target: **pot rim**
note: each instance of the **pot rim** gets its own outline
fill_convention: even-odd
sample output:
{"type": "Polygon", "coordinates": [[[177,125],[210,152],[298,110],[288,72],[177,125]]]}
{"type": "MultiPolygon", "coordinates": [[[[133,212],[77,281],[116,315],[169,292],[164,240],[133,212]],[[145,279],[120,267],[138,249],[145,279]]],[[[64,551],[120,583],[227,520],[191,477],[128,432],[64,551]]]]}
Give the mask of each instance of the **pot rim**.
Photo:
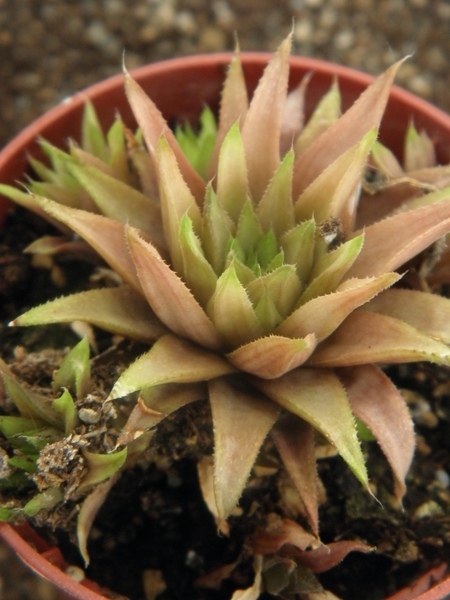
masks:
{"type": "MultiPolygon", "coordinates": [[[[23,173],[27,153],[32,147],[37,148],[36,139],[39,135],[46,137],[48,131],[76,111],[80,112],[86,101],[90,100],[95,104],[113,90],[123,90],[123,73],[108,78],[70,96],[39,117],[16,136],[0,151],[0,176],[7,167],[13,165],[16,173],[23,173]]],[[[43,555],[25,540],[14,527],[7,523],[0,523],[0,535],[27,565],[36,573],[48,579],[74,598],[85,600],[106,600],[97,585],[85,580],[86,585],[94,586],[100,593],[91,589],[69,577],[63,570],[67,565],[62,557],[56,559],[53,564],[43,555]]],[[[224,71],[234,53],[228,52],[175,58],[142,66],[132,70],[131,74],[141,84],[149,77],[155,78],[177,73],[178,78],[182,77],[184,72],[199,69],[203,71],[214,68],[223,76],[224,71]]],[[[444,112],[426,101],[399,87],[393,86],[391,90],[389,104],[396,105],[399,118],[404,117],[400,111],[406,106],[416,125],[421,125],[428,130],[428,124],[433,124],[434,129],[442,133],[437,139],[437,143],[450,140],[450,117],[444,112]]],[[[356,89],[356,98],[376,77],[348,67],[316,59],[297,56],[291,56],[290,61],[291,70],[317,73],[317,78],[324,77],[329,81],[337,77],[343,89],[349,85],[356,89]]],[[[240,53],[245,73],[250,68],[262,71],[272,55],[271,53],[244,52],[240,53]]],[[[444,600],[446,594],[450,592],[450,576],[420,596],[409,596],[421,600],[444,600]]],[[[0,227],[9,203],[0,196],[0,227]]],[[[18,174],[7,182],[12,184],[18,174]]]]}

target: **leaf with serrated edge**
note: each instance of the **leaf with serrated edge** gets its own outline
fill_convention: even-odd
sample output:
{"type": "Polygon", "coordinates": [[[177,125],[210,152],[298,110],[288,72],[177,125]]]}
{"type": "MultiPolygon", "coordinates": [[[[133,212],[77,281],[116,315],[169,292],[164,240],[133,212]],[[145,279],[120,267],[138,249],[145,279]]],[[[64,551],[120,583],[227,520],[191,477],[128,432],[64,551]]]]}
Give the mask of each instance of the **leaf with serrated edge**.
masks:
{"type": "Polygon", "coordinates": [[[372,129],[364,136],[360,142],[342,154],[321,173],[299,197],[295,204],[295,212],[296,220],[300,221],[309,218],[313,215],[316,221],[320,222],[332,217],[340,219],[344,230],[348,232],[353,230],[357,205],[354,199],[358,197],[362,174],[368,155],[377,135],[377,129],[372,129]]]}
{"type": "Polygon", "coordinates": [[[263,229],[267,233],[271,228],[277,236],[281,236],[285,232],[291,229],[295,225],[291,191],[292,183],[292,171],[294,156],[293,151],[289,151],[286,155],[276,171],[257,207],[256,213],[263,229]]]}
{"type": "Polygon", "coordinates": [[[211,184],[207,187],[203,213],[202,232],[202,247],[209,263],[210,263],[217,275],[221,274],[224,268],[226,255],[227,244],[231,237],[235,236],[235,224],[227,213],[220,205],[211,184]]]}
{"type": "Polygon", "coordinates": [[[43,421],[57,428],[61,428],[63,424],[63,419],[49,404],[46,398],[30,391],[26,390],[16,381],[5,372],[2,372],[3,380],[6,391],[12,400],[22,416],[32,419],[35,418],[43,421]]]}
{"type": "Polygon", "coordinates": [[[293,415],[283,415],[271,430],[271,436],[276,446],[282,460],[298,492],[306,510],[309,522],[315,535],[319,537],[319,523],[317,489],[317,476],[316,461],[314,449],[314,438],[313,429],[309,423],[293,415]]]}
{"type": "Polygon", "coordinates": [[[225,521],[238,502],[264,439],[276,420],[279,412],[279,407],[259,393],[244,392],[233,386],[229,379],[222,377],[210,381],[208,386],[214,431],[214,479],[216,503],[220,519],[225,521]]]}
{"type": "Polygon", "coordinates": [[[335,77],[329,91],[321,98],[308,122],[295,141],[294,151],[297,157],[301,154],[327,129],[338,120],[341,115],[341,98],[337,78],[335,77]]]}
{"type": "Polygon", "coordinates": [[[221,101],[219,115],[219,126],[214,149],[209,168],[208,178],[212,179],[216,173],[220,149],[224,139],[234,123],[238,121],[243,124],[248,108],[248,98],[244,75],[239,55],[238,47],[229,65],[221,97],[221,101]]]}
{"type": "Polygon", "coordinates": [[[249,194],[246,159],[238,121],[231,128],[227,134],[220,149],[217,174],[217,196],[219,204],[225,209],[236,224],[240,214],[249,194]]]}
{"type": "Polygon", "coordinates": [[[294,370],[275,380],[268,380],[256,379],[252,380],[257,387],[268,396],[287,410],[301,417],[324,435],[329,442],[333,444],[355,475],[367,489],[368,481],[364,460],[356,433],[354,421],[345,391],[335,374],[330,370],[322,370],[310,369],[302,367],[294,370]]]}
{"type": "Polygon", "coordinates": [[[344,152],[359,142],[371,129],[378,127],[388,99],[392,83],[396,73],[404,59],[396,63],[370,85],[347,112],[312,143],[299,157],[294,164],[293,195],[295,199],[319,176],[322,171],[344,152]]]}
{"type": "Polygon", "coordinates": [[[277,378],[289,371],[303,364],[310,356],[316,347],[315,335],[311,334],[302,339],[291,339],[279,336],[272,336],[260,338],[241,347],[226,355],[229,361],[239,369],[265,379],[272,379],[277,378]]]}
{"type": "Polygon", "coordinates": [[[450,344],[450,299],[438,295],[414,290],[398,289],[392,289],[384,292],[365,305],[364,309],[399,319],[407,323],[421,332],[447,344],[450,344]]]}
{"type": "Polygon", "coordinates": [[[238,279],[234,266],[232,263],[218,279],[215,292],[208,306],[208,311],[215,326],[228,345],[233,348],[262,336],[265,332],[256,316],[254,309],[245,289],[238,279]],[[232,314],[234,319],[229,319],[232,314]]]}
{"type": "Polygon", "coordinates": [[[387,316],[359,309],[350,314],[337,330],[319,347],[310,359],[310,363],[315,366],[328,367],[350,366],[371,363],[393,363],[414,362],[424,360],[440,364],[450,364],[450,349],[444,344],[435,340],[400,320],[387,316]]]}
{"type": "Polygon", "coordinates": [[[13,320],[10,325],[17,326],[44,325],[59,322],[69,323],[78,320],[87,322],[114,333],[146,342],[154,341],[168,331],[155,315],[144,298],[126,286],[122,287],[91,290],[58,299],[34,308],[13,320]]]}
{"type": "Polygon", "coordinates": [[[280,245],[284,252],[286,263],[296,265],[297,274],[302,282],[308,281],[314,258],[315,234],[316,229],[314,220],[310,220],[300,224],[283,234],[280,238],[280,245]]]}
{"type": "Polygon", "coordinates": [[[160,208],[158,204],[151,199],[132,187],[92,166],[72,161],[67,164],[68,169],[91,196],[104,216],[140,228],[152,241],[157,247],[166,248],[165,238],[162,232],[162,224],[160,208]]]}
{"type": "Polygon", "coordinates": [[[282,119],[280,135],[280,153],[282,157],[292,148],[304,126],[304,114],[305,96],[307,87],[311,78],[312,73],[308,72],[303,77],[300,83],[291,91],[287,95],[282,119]]]}
{"type": "Polygon", "coordinates": [[[207,348],[214,349],[221,349],[222,341],[215,327],[193,295],[177,275],[163,260],[155,248],[140,238],[139,231],[127,226],[126,232],[129,248],[135,264],[145,294],[150,305],[161,321],[177,334],[192,340],[207,348]]]}
{"type": "Polygon", "coordinates": [[[127,71],[125,74],[125,91],[135,117],[142,131],[148,150],[152,157],[156,166],[156,149],[158,141],[161,135],[165,137],[176,158],[180,170],[185,181],[195,198],[199,206],[202,206],[205,189],[205,183],[190,164],[178,144],[161,113],[154,103],[146,94],[136,81],[134,81],[127,71]]]}
{"type": "Polygon", "coordinates": [[[388,273],[376,278],[356,279],[351,279],[337,287],[336,292],[314,298],[294,311],[276,330],[276,334],[289,337],[303,337],[311,333],[315,334],[318,343],[329,336],[344,320],[351,312],[368,301],[381,291],[392,285],[402,277],[395,273],[388,273]]]}
{"type": "Polygon", "coordinates": [[[128,251],[124,234],[124,225],[116,221],[103,216],[80,210],[68,208],[42,197],[35,196],[35,200],[46,212],[59,220],[69,227],[89,243],[94,249],[111,267],[117,273],[135,290],[142,294],[142,289],[139,282],[135,267],[128,251]]]}
{"type": "MultiPolygon", "coordinates": [[[[364,229],[365,238],[363,247],[358,257],[346,275],[346,278],[376,276],[388,271],[393,271],[423,250],[440,237],[450,231],[450,200],[448,200],[389,217],[364,229]]],[[[353,237],[359,236],[360,232],[354,232],[353,237]]]]}
{"type": "Polygon", "coordinates": [[[282,43],[266,68],[254,94],[242,128],[242,135],[248,172],[248,177],[251,195],[256,202],[260,200],[280,161],[279,139],[283,117],[289,74],[289,62],[292,34],[290,34],[282,43]]]}
{"type": "Polygon", "coordinates": [[[254,306],[258,303],[265,293],[268,292],[276,307],[281,316],[285,318],[292,312],[299,297],[301,292],[301,284],[299,280],[294,266],[285,264],[265,275],[254,279],[245,286],[250,299],[254,306]]]}
{"type": "Polygon", "coordinates": [[[343,244],[335,250],[327,254],[315,262],[311,276],[312,280],[301,297],[300,302],[304,304],[318,296],[334,292],[342,279],[354,263],[360,253],[363,246],[364,236],[360,236],[343,244]]]}
{"type": "Polygon", "coordinates": [[[353,413],[368,427],[376,439],[387,459],[393,471],[396,497],[401,498],[406,491],[405,478],[411,463],[415,446],[414,429],[410,413],[400,393],[390,380],[379,368],[372,365],[363,365],[339,370],[338,375],[345,387],[353,413]]]}
{"type": "Polygon", "coordinates": [[[192,383],[206,381],[212,378],[236,372],[235,368],[223,358],[218,355],[208,351],[168,333],[154,344],[151,350],[140,357],[123,373],[115,384],[108,398],[110,400],[124,396],[135,391],[166,383],[192,383]]]}
{"type": "Polygon", "coordinates": [[[200,235],[202,219],[200,211],[190,190],[182,176],[177,163],[176,158],[166,138],[161,135],[157,147],[157,156],[159,168],[162,219],[165,238],[169,248],[172,263],[177,271],[182,267],[181,251],[179,247],[179,222],[182,216],[186,214],[190,217],[196,235],[200,235]]]}

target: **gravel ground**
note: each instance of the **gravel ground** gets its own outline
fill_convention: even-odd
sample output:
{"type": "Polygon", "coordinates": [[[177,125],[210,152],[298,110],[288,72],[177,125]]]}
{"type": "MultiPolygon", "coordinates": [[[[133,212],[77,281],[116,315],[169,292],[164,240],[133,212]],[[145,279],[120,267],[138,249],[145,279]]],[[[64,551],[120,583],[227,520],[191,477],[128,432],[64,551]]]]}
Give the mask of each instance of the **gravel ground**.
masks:
{"type": "MultiPolygon", "coordinates": [[[[120,72],[122,50],[126,48],[127,68],[176,56],[233,49],[236,31],[242,50],[273,50],[294,24],[294,53],[333,61],[375,74],[379,73],[398,58],[413,53],[413,57],[402,68],[396,83],[450,112],[450,0],[127,0],[0,0],[0,147],[31,121],[69,95],[101,79],[120,72]]],[[[57,600],[60,596],[44,582],[38,584],[12,559],[8,550],[0,544],[0,598],[7,600],[57,600]]]]}

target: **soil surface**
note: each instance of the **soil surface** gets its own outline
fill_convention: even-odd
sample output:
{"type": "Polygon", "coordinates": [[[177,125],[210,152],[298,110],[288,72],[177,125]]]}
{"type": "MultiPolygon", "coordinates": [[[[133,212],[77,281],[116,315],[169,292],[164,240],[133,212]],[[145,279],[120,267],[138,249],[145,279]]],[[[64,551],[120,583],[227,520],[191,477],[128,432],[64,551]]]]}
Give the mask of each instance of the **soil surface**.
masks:
{"type": "MultiPolygon", "coordinates": [[[[126,49],[127,68],[175,56],[233,49],[236,31],[242,50],[273,50],[290,29],[294,18],[294,54],[323,58],[376,74],[405,54],[415,53],[398,75],[397,83],[450,112],[448,85],[450,74],[450,3],[445,0],[217,0],[155,0],[124,2],[120,0],[81,0],[77,3],[58,0],[0,0],[0,146],[42,113],[79,89],[120,71],[122,50],[126,49]]],[[[450,555],[449,493],[448,476],[450,469],[450,414],[446,371],[419,366],[416,370],[396,370],[391,373],[400,387],[412,387],[412,383],[423,382],[420,392],[430,404],[429,416],[418,415],[418,456],[426,461],[415,462],[409,478],[405,507],[412,510],[405,514],[390,505],[387,491],[383,510],[377,508],[375,527],[367,528],[368,514],[373,512],[373,504],[356,485],[338,458],[320,462],[320,474],[326,486],[329,501],[324,507],[350,494],[350,500],[340,502],[337,523],[322,510],[321,527],[323,542],[338,537],[359,537],[382,550],[378,556],[350,555],[345,564],[354,590],[348,590],[348,598],[360,598],[361,586],[376,566],[393,575],[388,586],[401,586],[412,572],[417,572],[420,557],[423,569],[450,555]],[[438,535],[435,523],[442,525],[438,535]]],[[[198,550],[199,532],[213,536],[216,528],[199,500],[195,469],[190,466],[182,479],[178,468],[168,473],[152,469],[140,478],[136,492],[140,507],[133,526],[124,525],[119,542],[112,542],[110,505],[104,506],[94,542],[99,552],[91,573],[94,580],[107,553],[117,553],[125,571],[126,550],[141,542],[142,532],[148,540],[166,539],[163,562],[146,561],[147,580],[154,583],[160,573],[169,588],[158,597],[162,600],[176,599],[172,590],[174,551],[183,567],[185,586],[221,561],[234,560],[239,549],[216,536],[207,557],[198,550]],[[186,533],[184,516],[188,513],[192,516],[192,529],[186,533]]],[[[6,250],[5,240],[0,240],[0,310],[3,323],[17,314],[17,303],[38,279],[44,279],[50,296],[62,293],[46,271],[32,270],[19,251],[32,240],[22,234],[13,254],[6,250]],[[6,291],[12,292],[13,302],[6,301],[6,291]]],[[[45,582],[37,583],[0,542],[0,596],[6,600],[58,600],[61,595],[45,582]]],[[[144,583],[137,573],[114,589],[136,600],[145,598],[144,583]]],[[[387,470],[379,460],[370,472],[379,492],[390,489],[387,470]]],[[[25,343],[37,351],[45,342],[48,331],[30,331],[25,343]]],[[[126,478],[113,494],[124,499],[115,514],[126,514],[130,508],[124,491],[131,484],[126,478]]],[[[341,595],[332,570],[321,581],[341,595]]],[[[65,328],[61,346],[73,345],[78,338],[65,328]]],[[[234,584],[241,586],[250,575],[245,569],[234,574],[234,584]]],[[[11,348],[24,343],[10,329],[7,336],[11,348]]],[[[377,449],[369,443],[369,469],[377,457],[377,449]]],[[[377,590],[369,600],[378,600],[393,589],[377,590]]],[[[198,591],[198,598],[219,598],[215,592],[198,591]]],[[[277,499],[268,494],[265,501],[276,504],[277,499]]],[[[76,552],[67,556],[80,565],[76,552]]],[[[27,230],[43,227],[34,221],[27,230]]],[[[103,583],[113,586],[108,573],[103,583]]],[[[142,557],[150,550],[142,546],[142,557]]],[[[31,296],[31,305],[40,300],[31,296]]],[[[245,502],[251,507],[251,494],[245,502]]],[[[254,485],[268,485],[263,480],[254,485]]]]}

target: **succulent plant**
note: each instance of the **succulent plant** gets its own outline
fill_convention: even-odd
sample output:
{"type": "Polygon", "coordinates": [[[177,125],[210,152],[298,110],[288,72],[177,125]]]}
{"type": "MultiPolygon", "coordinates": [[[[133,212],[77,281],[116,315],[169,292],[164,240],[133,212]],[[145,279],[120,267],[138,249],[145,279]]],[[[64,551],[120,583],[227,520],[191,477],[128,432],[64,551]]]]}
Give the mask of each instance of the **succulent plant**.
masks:
{"type": "MultiPolygon", "coordinates": [[[[273,56],[249,104],[238,52],[232,59],[224,86],[217,132],[211,114],[205,113],[199,137],[190,128],[173,133],[154,104],[128,73],[124,73],[126,93],[141,131],[135,136],[114,125],[106,141],[90,108],[85,118],[83,150],[73,145],[69,154],[44,144],[55,170],[33,164],[45,183],[31,184],[32,195],[2,186],[0,191],[58,222],[66,236],[69,229],[88,243],[124,281],[121,286],[78,293],[33,309],[13,321],[16,326],[83,320],[112,332],[153,345],[120,375],[106,402],[122,398],[135,403],[117,441],[118,449],[132,443],[171,413],[196,400],[209,399],[214,431],[214,510],[221,528],[238,502],[261,447],[269,432],[304,504],[313,533],[318,536],[314,431],[319,432],[332,444],[367,490],[371,490],[354,418],[364,423],[379,443],[393,471],[395,495],[401,499],[414,448],[413,426],[405,401],[379,365],[426,360],[442,364],[450,362],[450,300],[434,294],[401,287],[403,265],[450,230],[450,188],[429,193],[430,187],[417,185],[399,203],[388,203],[390,186],[382,185],[382,219],[372,222],[368,196],[360,209],[359,198],[369,158],[386,177],[401,177],[397,160],[376,141],[378,128],[399,62],[381,75],[341,117],[338,83],[334,84],[304,126],[303,104],[308,77],[288,95],[290,36],[273,56]]],[[[411,149],[409,183],[415,179],[420,162],[411,149]]],[[[59,243],[46,242],[34,251],[54,252],[59,243]]],[[[437,187],[438,168],[425,183],[437,187]]]]}

